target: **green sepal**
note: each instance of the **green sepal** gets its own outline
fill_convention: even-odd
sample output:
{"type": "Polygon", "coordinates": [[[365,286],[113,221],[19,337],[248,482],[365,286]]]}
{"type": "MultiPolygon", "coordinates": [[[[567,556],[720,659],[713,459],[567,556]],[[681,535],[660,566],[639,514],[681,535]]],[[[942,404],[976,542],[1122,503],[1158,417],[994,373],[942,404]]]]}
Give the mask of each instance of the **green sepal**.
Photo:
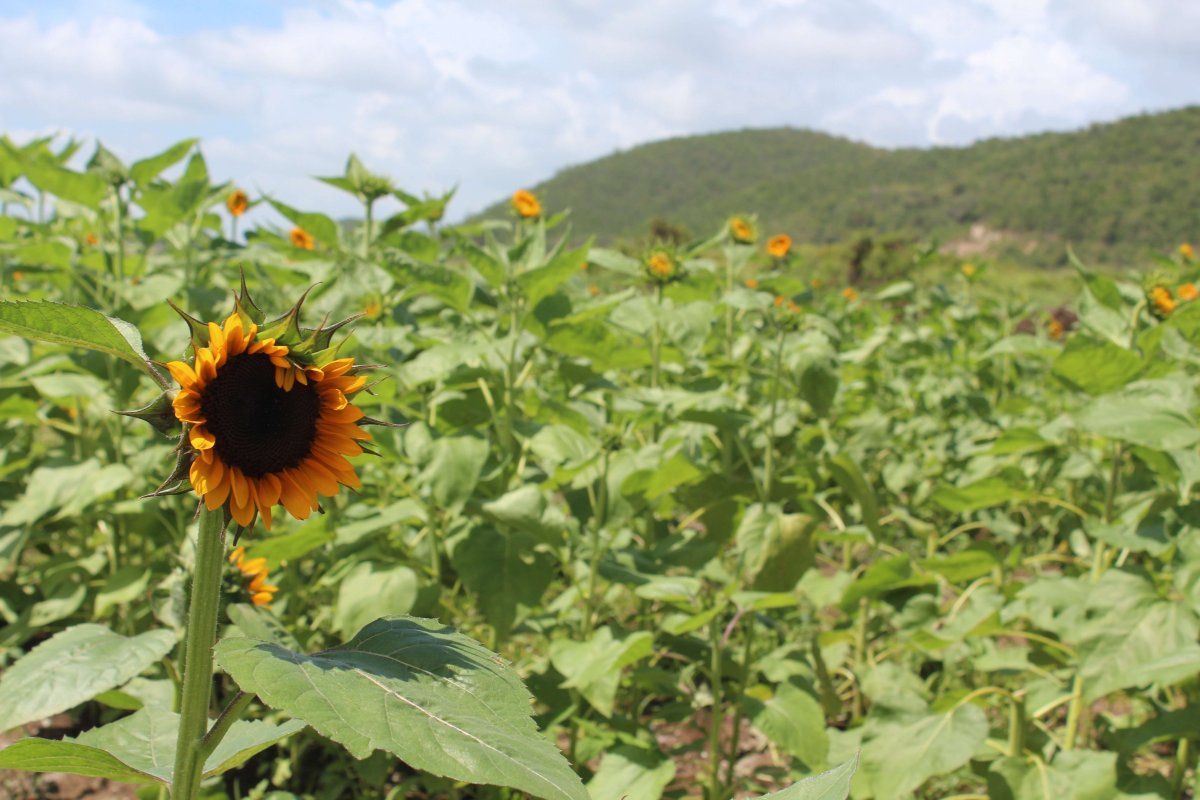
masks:
{"type": "Polygon", "coordinates": [[[265,312],[257,306],[250,294],[246,283],[245,270],[240,269],[240,289],[235,295],[235,306],[240,315],[248,318],[255,323],[261,326],[266,317],[265,312]]]}
{"type": "Polygon", "coordinates": [[[183,310],[168,298],[166,302],[185,322],[189,326],[193,348],[194,350],[204,346],[208,343],[208,329],[207,324],[195,318],[183,310]]]}
{"type": "Polygon", "coordinates": [[[160,433],[169,437],[178,435],[181,423],[175,415],[173,405],[173,401],[177,393],[174,389],[163,392],[153,401],[143,408],[129,411],[114,411],[118,414],[143,420],[160,433]]]}

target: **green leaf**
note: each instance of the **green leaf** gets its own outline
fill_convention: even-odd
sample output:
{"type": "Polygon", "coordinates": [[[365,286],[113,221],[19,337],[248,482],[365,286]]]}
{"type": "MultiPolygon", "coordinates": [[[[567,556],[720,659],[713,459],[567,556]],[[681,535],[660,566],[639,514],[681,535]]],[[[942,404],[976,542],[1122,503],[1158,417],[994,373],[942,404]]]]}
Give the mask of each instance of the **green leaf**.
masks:
{"type": "Polygon", "coordinates": [[[850,455],[844,452],[839,453],[828,460],[828,468],[833,478],[852,499],[858,503],[863,523],[876,537],[881,535],[878,505],[876,497],[859,467],[850,455]]]}
{"type": "Polygon", "coordinates": [[[318,246],[336,248],[339,241],[339,230],[336,222],[324,214],[313,212],[302,212],[277,200],[266,198],[269,204],[292,223],[308,232],[316,239],[318,246]]]}
{"type": "Polygon", "coordinates": [[[334,532],[328,530],[323,516],[308,522],[290,533],[253,540],[247,548],[247,558],[266,558],[268,570],[275,570],[285,561],[299,559],[335,540],[334,532]]]}
{"type": "Polygon", "coordinates": [[[504,533],[489,527],[478,526],[462,541],[455,545],[453,556],[454,567],[467,588],[479,596],[479,607],[489,623],[495,627],[497,639],[506,640],[516,619],[518,604],[535,608],[554,575],[555,561],[546,553],[534,549],[538,541],[524,532],[504,533]]]}
{"type": "Polygon", "coordinates": [[[31,159],[25,162],[24,172],[29,181],[40,190],[59,198],[95,209],[108,194],[110,190],[108,185],[100,175],[93,173],[77,173],[41,159],[31,159]]]}
{"type": "Polygon", "coordinates": [[[420,476],[420,482],[429,488],[433,501],[437,507],[446,510],[460,510],[473,494],[489,452],[487,441],[481,438],[470,436],[442,437],[434,442],[430,462],[420,476]]]}
{"type": "Polygon", "coordinates": [[[0,731],[67,710],[103,692],[122,685],[166,655],[175,644],[175,635],[164,630],[146,632],[133,637],[122,636],[101,625],[85,623],[64,630],[39,645],[6,670],[0,678],[0,731]]]}
{"type": "Polygon", "coordinates": [[[436,621],[411,618],[390,618],[374,621],[348,643],[311,655],[293,652],[270,642],[242,637],[222,640],[216,647],[216,659],[244,691],[256,693],[263,702],[311,725],[317,732],[344,745],[355,758],[364,758],[376,749],[386,750],[420,771],[464,781],[511,787],[548,800],[588,800],[584,787],[557,748],[538,731],[530,716],[530,697],[515,672],[489,650],[436,621]]]}
{"type": "Polygon", "coordinates": [[[663,790],[675,776],[675,764],[655,748],[619,745],[605,751],[599,766],[587,787],[592,798],[621,798],[625,800],[658,800],[662,795],[663,790]]]}
{"type": "Polygon", "coordinates": [[[67,245],[60,241],[43,241],[19,245],[12,253],[14,261],[14,266],[40,268],[50,267],[64,269],[70,269],[72,250],[67,245]]]}
{"type": "Polygon", "coordinates": [[[943,484],[935,489],[930,497],[933,502],[952,512],[965,513],[1010,502],[1019,502],[1028,495],[1024,490],[1011,484],[1007,479],[997,476],[991,476],[960,487],[943,484]]]}
{"type": "Polygon", "coordinates": [[[333,617],[334,628],[346,635],[355,633],[380,614],[391,615],[403,615],[412,610],[417,601],[419,585],[418,577],[411,568],[401,565],[387,566],[370,561],[357,564],[341,581],[333,617]]]}
{"type": "Polygon", "coordinates": [[[404,298],[427,295],[436,298],[455,310],[464,311],[468,308],[474,292],[474,286],[469,278],[442,265],[431,265],[405,259],[401,261],[391,261],[384,263],[387,270],[403,288],[404,298]]]}
{"type": "Polygon", "coordinates": [[[579,265],[587,259],[589,247],[586,243],[583,247],[572,250],[565,250],[559,253],[547,264],[520,274],[517,278],[517,283],[525,296],[528,309],[533,310],[540,301],[554,292],[571,277],[579,273],[579,265]]]}
{"type": "Polygon", "coordinates": [[[141,335],[135,327],[125,321],[106,316],[90,308],[45,301],[0,301],[0,331],[42,341],[96,350],[124,359],[145,371],[161,386],[166,386],[165,378],[152,366],[142,347],[141,335]]]}
{"type": "Polygon", "coordinates": [[[810,769],[820,769],[826,766],[829,749],[829,742],[826,730],[824,711],[819,700],[810,693],[791,683],[782,683],[765,699],[760,698],[751,690],[745,700],[747,715],[754,725],[776,746],[799,759],[810,769]]]}
{"type": "Polygon", "coordinates": [[[783,514],[777,505],[764,506],[756,503],[747,507],[735,531],[735,545],[742,577],[749,586],[764,591],[791,591],[802,576],[815,562],[813,538],[816,528],[816,518],[801,514],[783,514]]]}
{"type": "Polygon", "coordinates": [[[1156,403],[1152,395],[1139,396],[1119,394],[1100,397],[1075,414],[1076,421],[1084,430],[1114,439],[1159,450],[1174,450],[1193,446],[1200,442],[1200,430],[1188,412],[1156,403]]]}
{"type": "MultiPolygon", "coordinates": [[[[165,709],[146,707],[113,723],[84,732],[77,737],[55,741],[39,739],[23,739],[0,751],[0,768],[47,772],[61,772],[105,778],[134,784],[157,783],[169,785],[172,779],[180,715],[165,709]]],[[[218,775],[243,763],[259,752],[305,727],[300,720],[291,720],[277,726],[263,721],[239,721],[234,723],[204,765],[203,777],[218,775]]]]}
{"type": "Polygon", "coordinates": [[[896,589],[929,587],[937,585],[937,579],[931,575],[919,575],[914,572],[911,561],[908,556],[902,555],[876,561],[856,580],[846,589],[841,602],[843,608],[851,608],[863,597],[878,597],[896,589]]]}
{"type": "Polygon", "coordinates": [[[192,138],[178,142],[159,154],[134,162],[129,170],[132,181],[143,186],[158,176],[161,172],[182,160],[197,143],[198,139],[192,138]]]}
{"type": "Polygon", "coordinates": [[[1079,750],[1059,752],[1048,766],[1035,757],[1005,757],[992,762],[988,775],[988,797],[994,800],[1109,800],[1118,797],[1117,790],[1116,753],[1079,750]]]}
{"type": "Polygon", "coordinates": [[[804,779],[782,790],[755,799],[757,800],[845,800],[850,794],[852,780],[858,767],[858,757],[855,758],[827,771],[804,779]]]}
{"type": "Polygon", "coordinates": [[[1092,395],[1102,395],[1120,388],[1136,378],[1144,366],[1142,359],[1132,352],[1109,341],[1096,339],[1084,334],[1075,334],[1068,339],[1066,345],[1052,365],[1052,372],[1075,388],[1092,395]]]}
{"type": "Polygon", "coordinates": [[[862,767],[853,783],[861,785],[879,800],[896,800],[913,796],[914,791],[932,777],[947,774],[965,765],[988,737],[989,725],[983,710],[968,702],[945,713],[871,721],[862,750],[862,767]]]}
{"type": "Polygon", "coordinates": [[[300,645],[296,639],[274,615],[248,603],[230,603],[225,610],[230,620],[237,628],[241,635],[272,642],[288,648],[299,649],[300,645]]]}
{"type": "Polygon", "coordinates": [[[103,619],[113,607],[131,602],[145,593],[150,581],[151,573],[149,569],[133,565],[129,565],[108,576],[103,587],[97,595],[95,602],[95,617],[103,619]]]}
{"type": "Polygon", "coordinates": [[[651,655],[653,648],[653,635],[646,631],[623,633],[620,638],[615,638],[611,629],[605,626],[598,629],[587,642],[579,642],[560,638],[552,642],[549,648],[551,663],[567,680],[562,684],[565,688],[576,688],[603,716],[610,717],[613,712],[622,668],[651,655]]]}

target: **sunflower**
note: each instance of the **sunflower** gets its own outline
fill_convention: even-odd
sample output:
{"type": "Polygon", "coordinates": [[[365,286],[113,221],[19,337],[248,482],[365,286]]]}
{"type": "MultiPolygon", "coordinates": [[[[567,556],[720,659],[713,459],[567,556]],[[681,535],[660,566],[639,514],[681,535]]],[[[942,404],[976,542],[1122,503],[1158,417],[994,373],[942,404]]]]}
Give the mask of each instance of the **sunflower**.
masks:
{"type": "Polygon", "coordinates": [[[770,238],[767,244],[767,252],[772,256],[776,258],[783,258],[788,254],[792,245],[791,237],[785,234],[778,234],[770,238]]]}
{"type": "Polygon", "coordinates": [[[339,326],[302,331],[297,322],[300,304],[261,331],[246,310],[255,308],[242,289],[236,309],[222,325],[202,323],[184,314],[193,332],[194,361],[172,361],[166,366],[181,388],[171,402],[175,418],[185,425],[177,474],[187,465],[187,481],[211,511],[226,504],[234,521],[248,528],[259,514],[269,530],[272,508],[278,503],[299,520],[319,509],[318,495],[333,496],[344,486],[358,489],[360,482],[346,457],[365,452],[359,442],[372,438],[359,426],[375,423],[349,400],[366,386],[366,376],[357,375],[353,358],[334,358],[328,341],[339,326]]]}
{"type": "Polygon", "coordinates": [[[229,554],[229,562],[235,565],[242,575],[249,579],[246,588],[251,596],[251,602],[255,605],[269,607],[278,588],[268,583],[269,574],[266,559],[261,557],[249,559],[245,559],[245,546],[238,546],[229,554]]]}
{"type": "Polygon", "coordinates": [[[1194,257],[1194,247],[1189,243],[1184,243],[1179,246],[1178,250],[1181,257],[1186,260],[1192,260],[1194,257]]]}
{"type": "Polygon", "coordinates": [[[758,280],[754,278],[747,278],[744,283],[745,287],[749,289],[754,290],[758,289],[760,284],[758,280]]]}
{"type": "Polygon", "coordinates": [[[960,269],[962,274],[966,277],[969,278],[973,277],[976,273],[977,269],[973,263],[968,262],[963,264],[960,269]]]}
{"type": "Polygon", "coordinates": [[[1178,295],[1181,300],[1186,302],[1190,302],[1200,297],[1200,291],[1194,283],[1188,282],[1179,286],[1177,290],[1178,295]]]}
{"type": "Polygon", "coordinates": [[[737,216],[731,219],[728,225],[728,229],[731,236],[735,242],[743,244],[751,244],[757,239],[757,232],[752,224],[743,217],[737,216]]]}
{"type": "Polygon", "coordinates": [[[643,263],[647,275],[654,283],[665,284],[680,278],[682,274],[678,260],[675,255],[666,248],[660,245],[651,250],[645,257],[643,263]]]}
{"type": "Polygon", "coordinates": [[[541,216],[542,210],[539,200],[533,193],[526,190],[518,190],[512,195],[511,202],[514,209],[519,216],[523,218],[533,218],[541,216]]]}
{"type": "Polygon", "coordinates": [[[315,246],[315,239],[309,232],[300,227],[294,227],[289,234],[291,244],[297,248],[307,250],[313,250],[315,246]]]}
{"type": "Polygon", "coordinates": [[[845,300],[851,303],[856,302],[859,298],[859,293],[854,287],[848,286],[842,290],[841,294],[845,300]]]}
{"type": "Polygon", "coordinates": [[[1149,293],[1149,299],[1157,316],[1164,318],[1170,315],[1176,309],[1176,302],[1169,289],[1162,285],[1158,285],[1153,287],[1149,293]]]}
{"type": "Polygon", "coordinates": [[[241,216],[249,209],[249,199],[247,194],[243,191],[239,189],[235,189],[226,197],[226,206],[231,215],[236,218],[241,216]]]}

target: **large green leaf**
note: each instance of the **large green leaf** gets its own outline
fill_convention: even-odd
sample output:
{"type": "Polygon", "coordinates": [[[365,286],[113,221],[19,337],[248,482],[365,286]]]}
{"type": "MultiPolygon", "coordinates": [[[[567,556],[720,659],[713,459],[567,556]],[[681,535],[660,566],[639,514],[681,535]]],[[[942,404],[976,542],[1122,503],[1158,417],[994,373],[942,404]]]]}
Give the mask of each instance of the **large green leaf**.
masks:
{"type": "Polygon", "coordinates": [[[441,509],[452,510],[460,509],[471,497],[489,453],[488,443],[485,439],[472,436],[442,437],[434,442],[431,459],[420,477],[421,483],[428,486],[435,504],[441,509]]]}
{"type": "Polygon", "coordinates": [[[326,215],[318,212],[303,212],[272,198],[266,198],[269,204],[295,225],[303,229],[314,236],[319,247],[337,248],[339,240],[339,230],[336,222],[326,215]]]}
{"type": "Polygon", "coordinates": [[[62,199],[92,208],[96,208],[109,191],[109,187],[100,175],[93,173],[78,173],[41,159],[29,159],[24,164],[24,172],[29,181],[40,190],[62,199]]]}
{"type": "Polygon", "coordinates": [[[178,142],[159,154],[134,162],[129,169],[130,175],[134,182],[140,185],[144,185],[158,176],[161,172],[182,160],[197,143],[198,139],[192,138],[178,142]]]}
{"type": "Polygon", "coordinates": [[[960,487],[942,484],[931,494],[931,500],[949,511],[960,513],[964,513],[1011,502],[1019,502],[1027,496],[1026,491],[1001,476],[991,476],[960,487]]]}
{"type": "Polygon", "coordinates": [[[294,652],[268,641],[239,637],[222,640],[216,647],[216,659],[243,690],[257,694],[262,701],[310,724],[316,731],[344,745],[356,758],[364,758],[376,749],[384,749],[419,770],[464,781],[512,787],[549,800],[587,800],[586,790],[557,748],[538,731],[530,716],[530,696],[513,670],[485,647],[432,620],[396,617],[373,621],[348,643],[310,655],[294,652]]]}
{"type": "Polygon", "coordinates": [[[1048,766],[1035,757],[1005,757],[993,762],[988,773],[988,796],[994,800],[1110,800],[1118,797],[1116,783],[1116,753],[1074,750],[1059,753],[1048,766]]]}
{"type": "Polygon", "coordinates": [[[90,308],[45,301],[0,301],[0,331],[6,332],[37,340],[96,350],[124,359],[144,370],[161,385],[165,385],[165,380],[151,364],[143,349],[141,335],[135,327],[125,321],[106,316],[90,308]]]}
{"type": "Polygon", "coordinates": [[[855,786],[861,785],[879,800],[897,800],[908,797],[930,778],[951,772],[965,765],[987,738],[989,726],[984,712],[978,706],[968,703],[956,707],[947,712],[869,722],[869,737],[862,749],[862,766],[855,779],[855,786]]]}
{"type": "Polygon", "coordinates": [[[1084,334],[1078,334],[1069,338],[1066,345],[1055,361],[1052,368],[1053,373],[1078,389],[1092,395],[1101,395],[1120,388],[1136,378],[1144,366],[1141,358],[1131,351],[1106,340],[1095,339],[1084,334]]]}
{"type": "Polygon", "coordinates": [[[858,767],[858,759],[855,758],[838,766],[819,774],[804,779],[782,790],[755,799],[757,800],[845,800],[850,794],[852,780],[858,767]]]}
{"type": "Polygon", "coordinates": [[[881,535],[878,504],[875,494],[858,465],[848,453],[843,452],[831,457],[828,462],[828,468],[833,478],[851,498],[858,504],[863,523],[876,537],[881,535]]]}
{"type": "Polygon", "coordinates": [[[1101,396],[1076,413],[1075,417],[1081,428],[1096,434],[1155,449],[1170,450],[1191,447],[1200,442],[1200,429],[1187,411],[1165,402],[1163,398],[1152,392],[1124,393],[1101,396]]]}
{"type": "Polygon", "coordinates": [[[454,566],[465,586],[479,597],[479,606],[488,622],[495,627],[497,638],[507,639],[516,618],[518,605],[536,606],[554,575],[555,562],[548,554],[534,549],[537,542],[533,537],[520,531],[506,533],[487,526],[478,526],[473,529],[466,539],[456,544],[453,553],[454,566]]]}
{"type": "Polygon", "coordinates": [[[792,683],[784,683],[779,685],[769,697],[761,700],[753,690],[745,700],[748,717],[777,747],[800,759],[811,769],[820,769],[826,766],[829,748],[824,711],[819,700],[810,693],[792,683]]]}
{"type": "Polygon", "coordinates": [[[651,655],[653,647],[653,636],[650,632],[642,631],[616,636],[607,625],[598,629],[589,640],[581,642],[564,639],[553,640],[549,648],[551,663],[567,679],[562,685],[567,688],[575,688],[599,711],[606,716],[612,716],[622,668],[651,655]]]}
{"type": "MultiPolygon", "coordinates": [[[[135,784],[156,782],[169,785],[172,779],[180,715],[165,709],[147,707],[115,722],[63,740],[23,739],[0,751],[0,768],[45,772],[61,772],[105,778],[135,784]]],[[[300,720],[290,720],[279,725],[261,721],[236,721],[204,763],[203,777],[218,775],[240,765],[259,752],[305,727],[300,720]]]]}
{"type": "Polygon", "coordinates": [[[621,798],[625,800],[658,800],[662,795],[662,791],[672,780],[676,772],[674,763],[655,748],[620,745],[605,751],[596,773],[587,786],[592,798],[621,798]]]}
{"type": "Polygon", "coordinates": [[[586,261],[589,247],[585,245],[574,250],[564,250],[553,257],[549,264],[519,274],[517,282],[524,294],[528,309],[533,310],[540,301],[554,292],[572,276],[578,274],[580,264],[586,261]]]}
{"type": "Polygon", "coordinates": [[[408,566],[397,564],[387,564],[365,561],[355,566],[340,582],[336,604],[333,615],[334,628],[346,635],[354,634],[381,614],[390,615],[404,615],[412,610],[418,599],[419,582],[416,573],[408,566]]]}
{"type": "Polygon", "coordinates": [[[6,670],[0,678],[0,731],[67,710],[105,691],[121,686],[167,654],[176,641],[173,633],[163,630],[151,631],[132,637],[121,636],[101,625],[84,623],[62,631],[36,647],[6,670]]]}

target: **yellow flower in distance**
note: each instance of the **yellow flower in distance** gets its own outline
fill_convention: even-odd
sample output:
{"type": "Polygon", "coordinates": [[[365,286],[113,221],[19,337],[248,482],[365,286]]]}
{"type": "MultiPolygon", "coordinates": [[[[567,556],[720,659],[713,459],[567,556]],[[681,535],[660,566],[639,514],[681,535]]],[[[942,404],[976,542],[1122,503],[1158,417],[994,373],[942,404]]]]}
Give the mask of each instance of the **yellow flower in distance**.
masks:
{"type": "Polygon", "coordinates": [[[770,238],[767,244],[767,252],[772,256],[778,258],[783,258],[789,253],[792,243],[790,236],[783,234],[778,234],[770,238]]]}
{"type": "Polygon", "coordinates": [[[1170,290],[1163,286],[1159,285],[1152,288],[1149,295],[1150,300],[1158,314],[1163,317],[1169,316],[1175,309],[1176,303],[1171,294],[1170,290]]]}
{"type": "Polygon", "coordinates": [[[238,546],[230,553],[229,560],[241,573],[244,577],[248,578],[247,589],[251,596],[251,602],[256,606],[269,606],[279,588],[266,582],[269,576],[265,558],[245,559],[245,546],[238,546]]]}
{"type": "Polygon", "coordinates": [[[665,283],[677,277],[678,272],[675,260],[670,254],[661,250],[652,252],[646,259],[645,265],[648,272],[654,280],[665,283]]]}
{"type": "Polygon", "coordinates": [[[297,248],[312,251],[315,247],[315,238],[308,232],[300,227],[294,227],[290,232],[290,241],[293,246],[297,248]]]}
{"type": "Polygon", "coordinates": [[[745,287],[752,290],[758,289],[759,285],[759,281],[754,278],[750,278],[744,281],[745,287]]]}
{"type": "Polygon", "coordinates": [[[239,189],[235,189],[226,197],[226,205],[228,210],[233,217],[239,217],[247,211],[249,206],[249,199],[246,193],[239,189]]]}
{"type": "Polygon", "coordinates": [[[196,358],[190,363],[177,360],[166,365],[181,388],[172,402],[175,417],[185,425],[184,453],[192,456],[187,478],[210,511],[226,504],[235,522],[248,528],[260,513],[268,530],[271,526],[271,508],[279,503],[296,518],[305,519],[319,507],[318,495],[335,496],[343,485],[357,489],[361,483],[346,457],[364,452],[358,441],[371,438],[360,426],[371,421],[349,399],[364,388],[367,377],[354,375],[354,359],[344,358],[318,363],[270,337],[260,338],[257,324],[246,325],[236,310],[222,326],[207,323],[208,346],[193,345],[196,358]]]}
{"type": "Polygon", "coordinates": [[[1200,296],[1200,292],[1194,283],[1188,282],[1179,286],[1177,292],[1181,301],[1190,302],[1200,296]]]}
{"type": "Polygon", "coordinates": [[[1193,246],[1189,243],[1182,243],[1178,249],[1179,253],[1185,260],[1192,260],[1194,257],[1194,251],[1193,246]]]}
{"type": "Polygon", "coordinates": [[[514,209],[519,216],[523,218],[534,218],[542,215],[542,209],[539,200],[533,193],[526,190],[518,190],[512,195],[511,202],[514,209]]]}
{"type": "Polygon", "coordinates": [[[858,301],[860,296],[856,289],[850,286],[846,286],[841,293],[845,300],[852,303],[858,301]]]}
{"type": "Polygon", "coordinates": [[[970,278],[976,274],[977,269],[974,264],[968,262],[961,266],[961,272],[965,277],[970,278]]]}
{"type": "Polygon", "coordinates": [[[824,284],[822,279],[818,277],[811,278],[810,284],[811,288],[815,290],[822,288],[824,284]]]}
{"type": "Polygon", "coordinates": [[[98,237],[92,232],[88,232],[85,236],[85,243],[90,246],[96,246],[98,243],[98,237]]]}
{"type": "Polygon", "coordinates": [[[731,219],[729,223],[729,232],[734,241],[743,244],[749,244],[754,242],[757,237],[754,227],[744,218],[740,216],[736,216],[731,219]]]}

